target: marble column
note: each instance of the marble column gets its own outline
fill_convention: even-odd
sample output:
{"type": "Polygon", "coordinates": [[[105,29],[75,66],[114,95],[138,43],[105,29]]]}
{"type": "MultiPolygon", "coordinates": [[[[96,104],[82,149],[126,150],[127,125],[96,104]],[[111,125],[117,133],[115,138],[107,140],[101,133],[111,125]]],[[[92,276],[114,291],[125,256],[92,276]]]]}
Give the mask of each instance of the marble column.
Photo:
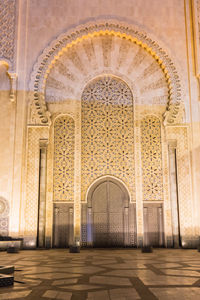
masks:
{"type": "Polygon", "coordinates": [[[46,209],[46,166],[47,146],[47,140],[40,140],[40,156],[39,175],[39,191],[38,210],[38,247],[45,247],[45,235],[46,209]]]}
{"type": "Polygon", "coordinates": [[[128,216],[129,209],[130,208],[126,207],[124,209],[124,245],[127,246],[129,245],[129,226],[128,228],[129,220],[128,221],[129,214],[128,216]]]}
{"type": "Polygon", "coordinates": [[[171,142],[169,145],[169,162],[170,172],[169,170],[170,178],[170,192],[172,215],[172,224],[173,240],[174,248],[178,248],[180,245],[180,239],[179,220],[179,214],[178,197],[177,178],[176,159],[176,142],[171,142]]]}
{"type": "Polygon", "coordinates": [[[87,246],[91,247],[93,244],[92,229],[92,208],[89,207],[87,211],[87,246]]]}

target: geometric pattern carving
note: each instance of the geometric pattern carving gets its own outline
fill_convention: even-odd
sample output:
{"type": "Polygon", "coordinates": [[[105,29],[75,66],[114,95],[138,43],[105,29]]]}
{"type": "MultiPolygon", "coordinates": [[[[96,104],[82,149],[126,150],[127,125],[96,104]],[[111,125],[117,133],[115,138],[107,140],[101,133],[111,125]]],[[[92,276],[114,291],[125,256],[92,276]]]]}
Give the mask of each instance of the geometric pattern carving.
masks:
{"type": "Polygon", "coordinates": [[[1,197],[0,198],[0,216],[7,216],[9,213],[9,209],[8,202],[5,198],[1,197]]]}
{"type": "MultiPolygon", "coordinates": [[[[179,214],[180,220],[181,234],[184,235],[184,239],[191,239],[194,235],[194,227],[190,225],[193,223],[194,219],[191,202],[192,195],[192,191],[190,163],[190,151],[188,143],[188,127],[173,127],[168,129],[168,138],[173,140],[177,140],[176,156],[177,170],[178,193],[179,203],[179,214]]],[[[193,246],[186,242],[186,246],[193,246]]]]}
{"type": "Polygon", "coordinates": [[[161,137],[161,126],[160,121],[157,117],[153,116],[146,116],[141,122],[141,150],[142,164],[143,186],[143,201],[150,200],[163,200],[163,185],[162,164],[162,160],[161,137]]]}
{"type": "Polygon", "coordinates": [[[8,217],[4,218],[0,218],[0,236],[6,236],[8,235],[9,219],[8,217]]]}
{"type": "Polygon", "coordinates": [[[6,236],[8,235],[9,225],[9,218],[8,216],[9,212],[9,208],[8,201],[2,197],[0,197],[0,236],[6,236]]]}
{"type": "Polygon", "coordinates": [[[0,58],[4,58],[9,60],[11,62],[13,61],[14,55],[14,49],[15,29],[15,7],[16,1],[14,0],[2,0],[4,1],[0,1],[0,42],[1,40],[0,47],[0,58]]]}
{"type": "MultiPolygon", "coordinates": [[[[175,67],[173,63],[167,54],[156,42],[149,38],[145,32],[141,32],[135,29],[131,26],[125,23],[113,20],[103,19],[93,23],[83,24],[61,35],[50,44],[38,58],[31,75],[30,86],[30,90],[34,91],[32,102],[36,112],[40,115],[42,123],[49,123],[49,118],[45,106],[45,100],[44,96],[45,92],[46,80],[53,64],[57,61],[56,56],[60,58],[67,49],[71,54],[69,58],[71,61],[72,52],[68,46],[79,45],[81,41],[89,40],[95,36],[99,37],[105,35],[117,37],[120,36],[122,39],[141,46],[154,59],[156,59],[155,63],[158,63],[160,70],[163,70],[163,76],[165,76],[168,90],[170,90],[169,100],[166,106],[166,111],[164,118],[167,123],[176,123],[176,119],[178,114],[181,103],[181,87],[180,80],[175,67]],[[39,104],[41,109],[37,109],[39,104]]],[[[110,51],[112,48],[108,42],[104,48],[105,43],[103,42],[104,67],[107,68],[110,57],[110,51]]],[[[77,56],[72,62],[76,69],[82,69],[82,71],[76,73],[75,78],[80,72],[84,77],[86,74],[85,69],[87,69],[88,62],[79,64],[77,56]]],[[[87,49],[85,59],[88,55],[93,58],[94,54],[92,46],[87,49]]],[[[68,67],[63,69],[63,65],[60,65],[61,72],[68,74],[68,67]]],[[[97,67],[101,57],[100,55],[97,59],[97,67]]],[[[120,58],[119,65],[119,69],[123,60],[120,58]]],[[[67,75],[66,80],[71,80],[70,76],[67,75]]],[[[112,56],[112,61],[115,61],[116,56],[112,56]]],[[[95,64],[93,67],[96,68],[95,64]]]]}
{"type": "Polygon", "coordinates": [[[75,122],[71,117],[67,116],[63,116],[56,119],[54,126],[54,167],[53,171],[54,185],[54,201],[74,201],[74,157],[75,135],[75,122]]]}
{"type": "Polygon", "coordinates": [[[25,231],[26,235],[33,236],[37,233],[37,223],[36,221],[38,217],[38,193],[39,171],[39,163],[40,151],[40,147],[39,143],[40,139],[45,139],[48,135],[48,127],[42,127],[38,128],[30,127],[27,134],[28,136],[27,166],[26,190],[26,197],[25,220],[25,231]]]}
{"type": "MultiPolygon", "coordinates": [[[[136,44],[121,38],[107,35],[88,38],[79,44],[74,45],[60,56],[53,65],[46,80],[45,99],[46,103],[60,103],[66,100],[66,94],[69,99],[80,99],[83,89],[88,82],[88,78],[95,78],[97,74],[112,74],[119,77],[125,81],[129,78],[129,85],[133,84],[140,93],[140,97],[135,97],[135,103],[148,104],[160,104],[161,113],[165,112],[166,107],[168,100],[168,88],[167,81],[163,74],[163,72],[159,65],[150,54],[141,47],[136,44]],[[145,69],[144,67],[145,60],[145,69]]],[[[33,119],[37,117],[32,115],[33,119]]]]}
{"type": "Polygon", "coordinates": [[[85,196],[87,189],[93,180],[103,175],[113,175],[119,178],[126,183],[130,191],[132,199],[135,199],[134,168],[134,148],[133,125],[133,103],[132,92],[124,81],[116,77],[105,75],[92,80],[86,87],[82,95],[82,154],[81,158],[82,164],[82,175],[81,179],[82,191],[82,200],[85,200],[85,196]]]}
{"type": "Polygon", "coordinates": [[[199,41],[198,39],[197,43],[198,41],[200,46],[200,0],[197,0],[197,14],[198,28],[198,35],[199,41]]]}

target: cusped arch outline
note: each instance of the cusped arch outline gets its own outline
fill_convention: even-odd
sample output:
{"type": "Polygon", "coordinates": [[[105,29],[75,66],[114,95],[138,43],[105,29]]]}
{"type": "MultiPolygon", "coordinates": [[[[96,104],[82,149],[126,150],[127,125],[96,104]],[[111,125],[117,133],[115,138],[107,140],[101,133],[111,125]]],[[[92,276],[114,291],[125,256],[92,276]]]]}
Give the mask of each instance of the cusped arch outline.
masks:
{"type": "Polygon", "coordinates": [[[36,119],[35,123],[46,125],[50,124],[50,114],[47,109],[44,93],[46,79],[51,66],[55,61],[63,52],[67,48],[69,48],[85,39],[89,37],[108,34],[118,36],[131,41],[140,46],[153,56],[153,58],[157,61],[165,76],[168,87],[168,101],[165,112],[163,116],[164,124],[176,124],[181,106],[181,82],[176,67],[170,58],[164,50],[144,32],[140,32],[127,24],[112,20],[111,21],[105,20],[107,21],[99,21],[95,23],[87,23],[77,27],[75,29],[61,35],[49,45],[39,57],[33,69],[31,76],[29,88],[30,90],[30,102],[35,112],[36,119]]]}

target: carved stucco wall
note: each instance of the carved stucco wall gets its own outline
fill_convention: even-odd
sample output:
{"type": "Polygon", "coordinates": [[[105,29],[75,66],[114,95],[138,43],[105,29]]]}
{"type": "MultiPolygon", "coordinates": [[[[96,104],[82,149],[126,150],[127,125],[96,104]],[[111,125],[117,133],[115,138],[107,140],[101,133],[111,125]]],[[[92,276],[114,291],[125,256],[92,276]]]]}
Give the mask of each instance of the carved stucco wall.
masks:
{"type": "Polygon", "coordinates": [[[200,90],[200,0],[193,0],[192,4],[193,28],[194,33],[193,36],[194,54],[193,52],[195,63],[195,72],[197,77],[199,81],[199,92],[200,90]]]}
{"type": "MultiPolygon", "coordinates": [[[[9,212],[10,214],[12,207],[11,195],[12,191],[12,182],[11,178],[13,162],[12,158],[13,134],[15,124],[14,121],[14,114],[15,104],[10,102],[10,93],[11,83],[10,78],[8,72],[8,64],[4,62],[0,62],[0,143],[1,147],[0,152],[0,198],[4,199],[4,201],[8,203],[10,209],[9,212]]],[[[8,219],[7,210],[5,216],[1,214],[0,221],[0,234],[8,235],[8,226],[9,228],[8,219]]]]}
{"type": "MultiPolygon", "coordinates": [[[[51,79],[53,70],[55,71],[54,64],[63,57],[65,56],[69,63],[67,68],[63,69],[62,64],[60,70],[69,75],[65,82],[66,87],[69,91],[69,95],[75,99],[79,99],[83,89],[89,80],[103,73],[112,73],[119,76],[125,76],[131,80],[135,73],[133,74],[134,55],[137,61],[136,66],[140,65],[141,61],[141,56],[152,58],[152,63],[156,61],[160,71],[164,73],[160,82],[151,82],[150,88],[163,85],[162,80],[166,82],[167,90],[167,100],[164,117],[166,123],[170,123],[180,122],[182,116],[183,104],[181,100],[181,90],[180,79],[175,66],[165,51],[154,41],[147,37],[146,33],[140,32],[128,25],[114,21],[106,20],[108,21],[100,21],[96,24],[90,23],[79,26],[75,31],[71,30],[66,34],[59,36],[39,57],[34,67],[31,77],[30,89],[35,92],[31,95],[31,113],[29,116],[29,123],[47,124],[50,120],[50,116],[46,108],[44,97],[46,83],[46,79],[49,78],[50,84],[54,89],[56,84],[63,90],[61,94],[66,92],[62,80],[57,80],[57,78],[51,79]],[[70,81],[78,82],[70,74],[78,75],[79,85],[75,84],[76,88],[71,88],[70,81]],[[86,52],[83,46],[85,40],[90,51],[86,52]],[[117,64],[122,53],[122,62],[126,61],[126,65],[122,63],[117,64]],[[131,47],[137,49],[138,56],[131,47]],[[121,41],[121,47],[117,40],[121,41]],[[127,52],[123,51],[124,47],[126,48],[127,52]],[[125,47],[125,43],[130,44],[125,47]],[[141,48],[139,52],[138,46],[141,48]],[[70,80],[67,85],[68,78],[70,80]],[[91,67],[89,72],[88,67],[91,67]],[[87,52],[90,58],[88,58],[87,52]]],[[[142,65],[146,68],[146,62],[142,65]]],[[[145,88],[140,92],[145,92],[145,88]]],[[[151,69],[150,72],[155,72],[151,69]]],[[[58,97],[61,97],[60,92],[58,97]]]]}
{"type": "Polygon", "coordinates": [[[11,165],[11,161],[7,159],[10,155],[10,136],[11,132],[10,131],[11,127],[10,124],[11,122],[12,104],[9,100],[10,90],[10,79],[7,72],[8,67],[4,64],[0,64],[0,108],[1,106],[0,113],[0,141],[1,145],[5,146],[1,148],[0,155],[0,194],[1,192],[0,196],[2,196],[7,199],[9,199],[9,189],[7,189],[8,185],[9,172],[11,165]]]}
{"type": "Polygon", "coordinates": [[[89,83],[85,88],[82,95],[82,113],[81,120],[82,124],[81,161],[82,166],[81,171],[81,186],[82,194],[81,199],[85,200],[87,191],[92,182],[103,175],[110,175],[115,176],[123,181],[129,189],[132,201],[135,201],[135,183],[134,160],[134,131],[133,108],[133,101],[132,92],[125,82],[116,77],[107,75],[98,77],[89,83]]]}
{"type": "Polygon", "coordinates": [[[197,15],[198,29],[198,40],[200,46],[200,0],[197,0],[197,15]]]}
{"type": "MultiPolygon", "coordinates": [[[[118,77],[127,82],[134,95],[134,109],[133,113],[134,127],[134,134],[136,141],[135,147],[136,151],[137,161],[135,165],[135,171],[137,210],[138,234],[142,235],[142,203],[143,199],[142,184],[141,161],[140,153],[141,131],[138,120],[142,119],[144,115],[152,114],[157,115],[161,121],[170,102],[171,94],[176,93],[180,98],[180,83],[172,80],[173,84],[173,90],[166,69],[162,67],[162,62],[143,47],[139,45],[130,38],[125,37],[106,32],[91,35],[71,43],[63,49],[57,56],[53,57],[57,52],[56,47],[52,49],[48,56],[43,55],[43,61],[40,57],[41,66],[37,62],[37,67],[40,66],[38,73],[35,66],[32,76],[32,82],[30,87],[34,87],[35,92],[31,101],[29,124],[41,124],[41,119],[50,124],[50,112],[52,115],[52,121],[58,114],[76,114],[77,116],[75,123],[75,189],[75,219],[80,223],[80,199],[79,197],[81,184],[80,181],[81,175],[80,162],[81,148],[80,129],[81,119],[80,115],[81,109],[81,95],[86,84],[93,78],[102,75],[112,74],[112,76],[118,77]],[[47,62],[53,55],[52,61],[47,62]]],[[[163,161],[161,167],[159,162],[160,173],[163,167],[163,183],[160,182],[160,189],[162,196],[162,200],[166,201],[165,206],[165,227],[167,234],[171,232],[168,177],[167,148],[167,142],[164,134],[161,144],[162,144],[163,161]]],[[[52,221],[51,197],[53,181],[50,177],[54,174],[50,172],[47,179],[47,215],[48,231],[50,236],[52,221]]],[[[69,36],[57,44],[58,50],[62,46],[67,43],[67,39],[72,42],[75,37],[69,36]]],[[[49,148],[48,155],[48,161],[53,171],[52,161],[53,153],[51,148],[49,148]]],[[[181,122],[181,116],[177,118],[178,110],[174,120],[181,122]]],[[[188,200],[181,195],[183,203],[185,200],[187,206],[188,200]]],[[[177,106],[175,110],[180,108],[180,101],[177,106]]],[[[171,75],[175,69],[171,64],[172,71],[171,75]]],[[[81,199],[84,200],[84,191],[81,199]]],[[[186,234],[184,230],[182,234],[186,234]]],[[[49,130],[47,125],[46,130],[49,130]]]]}
{"type": "Polygon", "coordinates": [[[25,237],[25,245],[30,246],[36,246],[37,223],[38,217],[38,206],[39,184],[39,169],[40,147],[40,139],[48,139],[49,131],[47,127],[39,127],[33,128],[29,127],[27,133],[27,152],[26,181],[26,192],[25,211],[24,230],[23,234],[25,237]]]}
{"type": "Polygon", "coordinates": [[[163,200],[163,181],[162,162],[162,158],[161,135],[161,126],[160,121],[157,117],[153,116],[146,116],[141,122],[141,145],[142,167],[142,176],[143,180],[142,184],[143,192],[143,201],[150,201],[154,200],[161,201],[163,200]]]}
{"type": "Polygon", "coordinates": [[[180,225],[180,230],[183,237],[183,246],[190,246],[194,247],[194,243],[196,238],[197,232],[195,226],[195,222],[193,212],[193,207],[194,203],[192,197],[192,187],[191,168],[190,161],[189,130],[189,126],[181,126],[177,127],[170,127],[166,128],[167,139],[171,140],[176,141],[177,145],[176,151],[177,163],[177,172],[178,194],[179,203],[180,225]]]}
{"type": "Polygon", "coordinates": [[[0,2],[0,51],[0,59],[2,59],[6,60],[12,64],[14,60],[14,58],[15,52],[14,54],[15,46],[15,31],[16,11],[16,0],[3,0],[1,1],[0,2]]]}
{"type": "Polygon", "coordinates": [[[107,34],[107,35],[94,36],[93,38],[88,37],[80,43],[73,45],[68,49],[55,61],[50,70],[46,81],[45,98],[46,103],[54,103],[66,101],[68,99],[79,99],[84,87],[90,79],[103,73],[113,73],[127,79],[131,86],[138,86],[139,88],[135,102],[149,106],[152,104],[160,106],[163,106],[163,114],[165,110],[168,100],[168,84],[163,72],[159,65],[150,54],[141,47],[130,41],[107,34]],[[79,84],[74,83],[79,82],[79,84]]]}
{"type": "Polygon", "coordinates": [[[54,186],[53,197],[54,201],[74,201],[74,162],[75,156],[74,158],[75,138],[75,122],[71,117],[67,116],[64,116],[57,118],[54,124],[54,162],[53,177],[54,186]]]}
{"type": "Polygon", "coordinates": [[[1,197],[0,198],[0,236],[7,236],[9,231],[9,206],[8,202],[5,198],[1,197]]]}

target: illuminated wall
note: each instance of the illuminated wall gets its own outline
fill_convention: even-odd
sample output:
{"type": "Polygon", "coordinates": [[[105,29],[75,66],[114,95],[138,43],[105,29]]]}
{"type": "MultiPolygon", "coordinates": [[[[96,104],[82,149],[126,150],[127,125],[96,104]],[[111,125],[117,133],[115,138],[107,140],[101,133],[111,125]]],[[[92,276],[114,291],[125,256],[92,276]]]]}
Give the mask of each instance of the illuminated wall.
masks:
{"type": "Polygon", "coordinates": [[[178,197],[180,224],[180,233],[184,247],[191,247],[197,243],[200,229],[199,218],[200,202],[199,198],[200,158],[199,69],[199,27],[200,22],[199,0],[188,1],[170,0],[160,5],[160,0],[128,1],[92,1],[83,1],[78,4],[74,1],[60,1],[59,7],[56,0],[32,1],[4,0],[1,4],[0,16],[4,24],[0,30],[0,89],[1,114],[0,137],[0,230],[13,236],[23,236],[27,247],[36,247],[38,223],[45,224],[45,237],[47,246],[52,246],[53,202],[60,201],[74,203],[74,237],[80,240],[81,203],[86,203],[88,188],[98,177],[109,174],[118,177],[129,189],[131,201],[136,203],[137,235],[138,245],[142,244],[144,227],[143,216],[143,207],[146,202],[162,202],[164,214],[165,245],[170,246],[173,242],[173,231],[176,226],[176,222],[173,212],[178,197]],[[112,88],[105,91],[106,79],[118,82],[122,90],[116,95],[112,88]],[[103,98],[94,107],[91,101],[95,88],[99,89],[94,96],[103,98]],[[42,221],[38,219],[38,211],[41,202],[44,206],[42,221]],[[116,139],[118,131],[124,137],[125,143],[116,139]],[[128,106],[112,105],[112,101],[121,101],[128,106]],[[172,181],[175,166],[177,175],[177,182],[172,181]],[[106,135],[110,141],[106,157],[106,135]],[[45,178],[41,177],[41,168],[45,168],[45,178]],[[97,78],[102,78],[103,83],[98,85],[97,78]],[[92,135],[96,146],[92,149],[92,135]],[[171,164],[176,155],[176,166],[171,164]],[[110,101],[109,109],[106,108],[106,101],[110,101]]]}

